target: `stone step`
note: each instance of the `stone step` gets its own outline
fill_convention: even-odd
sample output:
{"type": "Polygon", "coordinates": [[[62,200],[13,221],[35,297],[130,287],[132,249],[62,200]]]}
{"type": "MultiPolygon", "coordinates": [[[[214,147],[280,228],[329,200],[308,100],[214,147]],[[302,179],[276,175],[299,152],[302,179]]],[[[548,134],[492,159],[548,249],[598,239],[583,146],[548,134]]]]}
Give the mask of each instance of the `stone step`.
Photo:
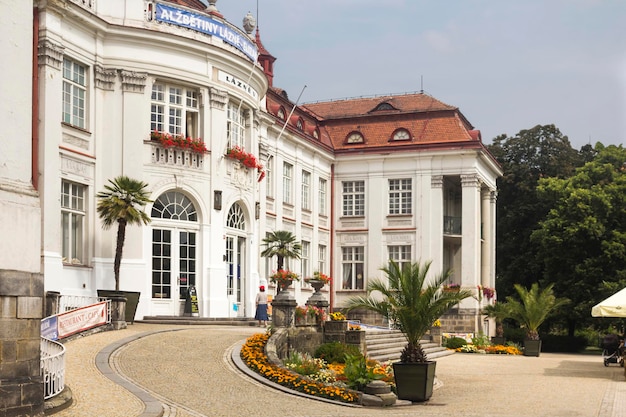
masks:
{"type": "MultiPolygon", "coordinates": [[[[367,353],[370,358],[383,362],[390,361],[396,361],[400,359],[400,355],[407,343],[406,339],[400,330],[392,330],[376,329],[374,330],[366,330],[366,339],[367,353]]],[[[421,341],[422,348],[430,360],[439,357],[449,355],[454,352],[438,345],[438,344],[431,342],[430,338],[426,338],[421,341]]]]}

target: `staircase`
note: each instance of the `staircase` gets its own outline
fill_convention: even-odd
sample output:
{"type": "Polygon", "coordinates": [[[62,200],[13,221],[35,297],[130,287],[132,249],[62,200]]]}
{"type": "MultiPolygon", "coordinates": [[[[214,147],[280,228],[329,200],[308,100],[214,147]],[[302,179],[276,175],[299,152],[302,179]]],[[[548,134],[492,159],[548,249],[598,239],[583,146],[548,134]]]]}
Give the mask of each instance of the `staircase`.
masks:
{"type": "MultiPolygon", "coordinates": [[[[398,330],[376,329],[367,328],[365,335],[367,350],[367,356],[381,362],[392,361],[399,361],[401,352],[407,343],[403,333],[398,330]]],[[[421,345],[427,356],[431,360],[440,357],[449,355],[455,352],[432,342],[429,338],[421,340],[421,345]]]]}

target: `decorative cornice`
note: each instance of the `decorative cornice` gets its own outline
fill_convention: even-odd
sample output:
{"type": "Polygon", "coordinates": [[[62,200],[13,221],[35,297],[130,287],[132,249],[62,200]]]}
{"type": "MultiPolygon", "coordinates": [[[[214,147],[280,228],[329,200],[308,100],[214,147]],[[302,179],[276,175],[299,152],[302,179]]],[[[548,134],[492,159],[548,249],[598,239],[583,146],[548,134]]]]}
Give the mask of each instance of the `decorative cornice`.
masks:
{"type": "Polygon", "coordinates": [[[122,90],[126,92],[132,92],[143,93],[145,88],[148,76],[147,73],[141,73],[132,71],[120,70],[119,72],[121,77],[122,85],[122,90]]]}
{"type": "Polygon", "coordinates": [[[64,50],[65,48],[61,45],[53,42],[47,39],[44,39],[39,42],[38,49],[38,65],[40,66],[47,65],[57,70],[61,70],[63,61],[64,50]]]}
{"type": "Polygon", "coordinates": [[[480,182],[478,176],[475,174],[468,174],[464,175],[461,175],[461,186],[464,187],[480,187],[480,182]]]}
{"type": "Polygon", "coordinates": [[[94,65],[95,81],[95,87],[101,89],[110,91],[114,90],[114,85],[117,71],[115,69],[111,69],[105,68],[100,65],[94,65]]]}
{"type": "Polygon", "coordinates": [[[222,110],[224,109],[226,105],[228,100],[228,96],[226,91],[211,87],[210,90],[210,106],[217,109],[222,110]]]}
{"type": "Polygon", "coordinates": [[[435,176],[431,176],[431,188],[443,188],[444,178],[442,175],[433,175],[435,176]]]}

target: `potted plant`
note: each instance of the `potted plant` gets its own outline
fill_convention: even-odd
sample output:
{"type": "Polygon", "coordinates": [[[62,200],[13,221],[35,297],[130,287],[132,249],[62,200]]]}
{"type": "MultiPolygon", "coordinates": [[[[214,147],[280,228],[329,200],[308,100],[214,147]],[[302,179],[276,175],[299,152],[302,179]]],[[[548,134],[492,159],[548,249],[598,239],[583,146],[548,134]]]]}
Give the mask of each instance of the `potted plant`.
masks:
{"type": "Polygon", "coordinates": [[[331,279],[328,275],[318,272],[320,271],[315,271],[313,277],[305,278],[305,282],[309,283],[314,289],[316,294],[320,294],[320,291],[323,286],[331,283],[331,279]]]}
{"type": "MultiPolygon", "coordinates": [[[[115,292],[120,294],[120,268],[127,225],[137,225],[148,224],[152,219],[142,210],[145,205],[151,202],[147,188],[147,183],[122,175],[110,180],[108,185],[104,186],[105,190],[97,194],[98,201],[97,212],[103,223],[103,228],[108,229],[116,222],[117,226],[116,248],[114,262],[115,292]]],[[[139,292],[125,292],[121,295],[127,298],[125,317],[126,322],[133,322],[139,300],[139,292]]],[[[110,291],[98,290],[98,295],[104,297],[112,295],[110,291]]]]}
{"type": "Polygon", "coordinates": [[[503,321],[510,317],[509,305],[505,302],[495,302],[494,304],[490,304],[482,308],[482,312],[489,317],[494,319],[496,327],[495,330],[495,335],[497,336],[491,338],[491,342],[494,344],[498,344],[502,345],[505,341],[504,334],[503,321]]]}
{"type": "Polygon", "coordinates": [[[435,276],[429,277],[431,261],[423,263],[417,262],[400,267],[397,262],[390,260],[388,266],[381,268],[387,277],[387,282],[377,278],[367,283],[367,296],[356,296],[347,300],[347,309],[363,308],[377,312],[392,319],[407,339],[407,345],[401,353],[400,361],[393,364],[398,398],[413,401],[427,401],[432,394],[435,373],[436,361],[429,361],[419,342],[436,320],[452,307],[473,294],[468,290],[461,290],[452,292],[444,291],[441,285],[449,279],[450,271],[448,270],[435,276]]]}
{"type": "MultiPolygon", "coordinates": [[[[277,260],[277,266],[276,271],[280,271],[284,269],[284,265],[285,259],[299,259],[301,251],[301,244],[296,241],[296,237],[289,231],[279,230],[271,233],[263,239],[263,244],[265,245],[265,249],[261,252],[261,256],[269,258],[276,256],[277,260]]],[[[280,292],[280,287],[277,292],[280,292]]]]}
{"type": "Polygon", "coordinates": [[[507,301],[510,311],[510,317],[517,321],[526,331],[526,337],[524,343],[524,356],[539,356],[541,349],[541,342],[538,331],[539,326],[552,314],[554,310],[562,305],[566,304],[569,300],[562,298],[558,298],[554,295],[553,284],[548,285],[545,289],[541,290],[538,283],[532,283],[530,290],[516,283],[514,287],[519,297],[519,300],[512,297],[507,297],[507,301]]]}
{"type": "Polygon", "coordinates": [[[273,273],[270,277],[270,282],[276,284],[281,291],[286,289],[290,286],[293,281],[299,281],[299,276],[295,273],[291,271],[287,270],[279,269],[273,273]]]}

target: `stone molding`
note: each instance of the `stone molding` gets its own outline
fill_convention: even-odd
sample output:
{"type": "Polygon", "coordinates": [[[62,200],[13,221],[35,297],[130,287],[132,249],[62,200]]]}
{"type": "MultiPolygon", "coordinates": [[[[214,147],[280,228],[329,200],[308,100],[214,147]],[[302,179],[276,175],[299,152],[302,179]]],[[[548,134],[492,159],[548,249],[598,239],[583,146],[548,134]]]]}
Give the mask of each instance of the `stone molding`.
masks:
{"type": "Polygon", "coordinates": [[[95,81],[95,88],[97,88],[110,91],[114,90],[114,86],[116,78],[117,73],[116,69],[105,68],[100,65],[96,64],[94,67],[95,81]]]}
{"type": "Polygon", "coordinates": [[[143,73],[132,71],[123,70],[119,70],[120,75],[122,84],[122,89],[124,92],[128,92],[143,93],[146,85],[148,76],[147,73],[143,73]]]}
{"type": "Polygon", "coordinates": [[[39,42],[38,49],[38,65],[42,66],[46,65],[58,70],[61,70],[63,61],[63,57],[65,48],[59,44],[53,42],[47,39],[44,39],[39,42]]]}

